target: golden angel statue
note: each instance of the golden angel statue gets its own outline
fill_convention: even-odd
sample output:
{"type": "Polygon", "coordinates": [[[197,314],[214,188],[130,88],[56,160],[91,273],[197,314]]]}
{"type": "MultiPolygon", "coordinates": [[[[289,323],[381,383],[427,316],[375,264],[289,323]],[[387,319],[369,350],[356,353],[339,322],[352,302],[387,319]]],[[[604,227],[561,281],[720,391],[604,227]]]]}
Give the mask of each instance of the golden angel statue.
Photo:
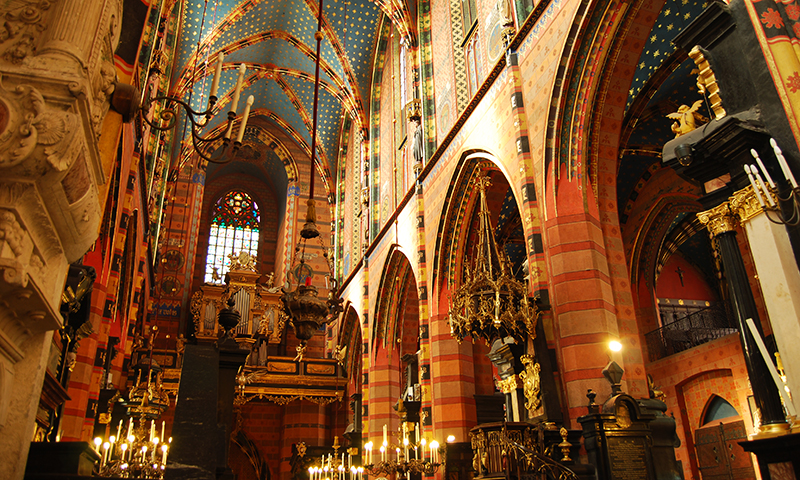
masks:
{"type": "Polygon", "coordinates": [[[703,103],[703,99],[697,101],[690,107],[686,105],[681,105],[677,112],[671,113],[665,116],[676,121],[672,124],[671,131],[678,137],[694,130],[699,126],[698,123],[703,124],[709,120],[697,111],[703,103]]]}

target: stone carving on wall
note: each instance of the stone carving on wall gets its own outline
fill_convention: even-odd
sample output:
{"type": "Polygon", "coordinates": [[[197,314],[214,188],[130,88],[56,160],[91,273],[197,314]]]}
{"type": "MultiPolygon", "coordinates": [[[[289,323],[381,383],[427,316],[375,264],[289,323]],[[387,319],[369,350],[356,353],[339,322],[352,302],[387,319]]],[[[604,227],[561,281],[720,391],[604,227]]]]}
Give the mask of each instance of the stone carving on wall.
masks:
{"type": "MultiPolygon", "coordinates": [[[[38,146],[42,147],[42,157],[48,162],[49,166],[59,171],[64,171],[70,166],[76,155],[75,149],[80,147],[75,137],[80,127],[79,118],[73,113],[48,107],[40,91],[29,85],[17,85],[13,92],[0,91],[0,115],[6,116],[5,129],[0,135],[0,168],[15,167],[30,157],[38,146]]],[[[31,175],[44,174],[49,168],[36,162],[25,166],[23,173],[31,175]]]]}
{"type": "Polygon", "coordinates": [[[4,21],[3,26],[0,30],[0,46],[3,50],[2,56],[5,60],[15,64],[21,63],[26,57],[34,52],[35,48],[34,41],[45,28],[44,14],[50,7],[53,2],[49,1],[29,0],[18,0],[9,2],[5,10],[0,10],[4,21]]]}

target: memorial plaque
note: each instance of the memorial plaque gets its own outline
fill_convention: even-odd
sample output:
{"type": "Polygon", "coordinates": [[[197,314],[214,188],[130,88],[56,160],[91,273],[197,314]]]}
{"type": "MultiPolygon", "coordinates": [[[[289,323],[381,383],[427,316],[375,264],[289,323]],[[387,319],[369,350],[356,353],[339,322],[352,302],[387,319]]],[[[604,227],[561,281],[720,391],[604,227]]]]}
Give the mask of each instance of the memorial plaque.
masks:
{"type": "Polygon", "coordinates": [[[646,446],[644,437],[607,437],[609,465],[612,480],[648,480],[648,467],[646,446]]]}

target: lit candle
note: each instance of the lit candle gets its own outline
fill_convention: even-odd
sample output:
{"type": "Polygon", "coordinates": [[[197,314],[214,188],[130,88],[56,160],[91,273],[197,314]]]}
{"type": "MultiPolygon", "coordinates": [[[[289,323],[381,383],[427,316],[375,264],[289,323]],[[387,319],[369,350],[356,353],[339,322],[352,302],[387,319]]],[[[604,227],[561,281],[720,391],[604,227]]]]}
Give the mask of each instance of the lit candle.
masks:
{"type": "Polygon", "coordinates": [[[385,450],[386,450],[385,446],[381,446],[380,448],[381,458],[381,462],[384,462],[385,460],[385,450]]]}
{"type": "Polygon", "coordinates": [[[246,70],[245,64],[241,64],[238,70],[238,75],[233,97],[230,111],[235,112],[237,111],[239,101],[244,77],[246,70]]]}
{"type": "Polygon", "coordinates": [[[771,207],[775,207],[776,206],[762,178],[754,164],[750,166],[751,171],[755,176],[758,183],[765,193],[767,200],[771,207]]]}
{"type": "Polygon", "coordinates": [[[789,180],[793,188],[797,188],[798,185],[783,155],[781,150],[774,139],[775,138],[771,138],[770,143],[778,160],[779,164],[786,179],[789,180]]]}
{"type": "Polygon", "coordinates": [[[247,99],[245,108],[236,141],[240,143],[242,142],[246,126],[250,112],[252,106],[254,102],[254,96],[250,95],[247,99]]]}
{"type": "Polygon", "coordinates": [[[217,57],[217,61],[214,76],[212,82],[210,93],[210,97],[216,97],[218,91],[219,81],[221,76],[221,72],[224,58],[224,53],[220,52],[217,57]]]}
{"type": "Polygon", "coordinates": [[[758,165],[765,178],[766,178],[771,188],[775,188],[775,185],[769,173],[764,166],[763,163],[755,149],[751,149],[751,154],[757,162],[758,165]]]}
{"type": "Polygon", "coordinates": [[[106,465],[108,458],[108,454],[110,445],[109,442],[105,442],[103,445],[104,452],[103,453],[102,461],[102,465],[106,465]]]}
{"type": "Polygon", "coordinates": [[[431,451],[432,457],[432,463],[438,463],[438,449],[439,445],[437,441],[433,440],[430,444],[431,451]]]}
{"type": "Polygon", "coordinates": [[[751,185],[755,193],[757,199],[761,207],[764,208],[765,206],[764,202],[760,193],[759,188],[755,181],[753,176],[749,165],[745,163],[744,169],[747,175],[751,185]]]}
{"type": "Polygon", "coordinates": [[[121,454],[121,461],[124,462],[126,458],[126,454],[128,447],[129,446],[125,443],[123,443],[120,447],[122,453],[121,454]]]}
{"type": "Polygon", "coordinates": [[[162,450],[162,465],[166,465],[166,463],[168,447],[165,443],[161,448],[162,450]]]}
{"type": "Polygon", "coordinates": [[[398,448],[400,447],[396,448],[396,460],[399,461],[400,459],[400,448],[398,448]]]}

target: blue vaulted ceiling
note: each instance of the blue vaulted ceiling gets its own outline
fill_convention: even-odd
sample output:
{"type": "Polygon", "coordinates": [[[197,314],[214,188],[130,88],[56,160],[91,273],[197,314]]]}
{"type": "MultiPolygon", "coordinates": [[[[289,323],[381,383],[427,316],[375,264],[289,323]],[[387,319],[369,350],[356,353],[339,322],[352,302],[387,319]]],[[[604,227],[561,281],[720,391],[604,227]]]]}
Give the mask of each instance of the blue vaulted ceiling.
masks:
{"type": "MultiPolygon", "coordinates": [[[[246,65],[245,83],[238,109],[241,115],[248,94],[255,98],[250,121],[260,116],[270,128],[281,129],[310,155],[315,67],[318,0],[191,0],[183,2],[181,27],[175,59],[171,91],[190,101],[195,109],[204,109],[207,100],[218,53],[224,52],[225,58],[218,96],[217,113],[205,129],[206,134],[221,126],[229,109],[240,63],[246,65]]],[[[321,175],[328,176],[335,171],[344,117],[350,116],[358,128],[366,128],[368,97],[372,72],[371,65],[377,30],[382,13],[378,5],[370,0],[335,0],[324,2],[323,37],[321,48],[320,88],[317,138],[321,175]]]]}

